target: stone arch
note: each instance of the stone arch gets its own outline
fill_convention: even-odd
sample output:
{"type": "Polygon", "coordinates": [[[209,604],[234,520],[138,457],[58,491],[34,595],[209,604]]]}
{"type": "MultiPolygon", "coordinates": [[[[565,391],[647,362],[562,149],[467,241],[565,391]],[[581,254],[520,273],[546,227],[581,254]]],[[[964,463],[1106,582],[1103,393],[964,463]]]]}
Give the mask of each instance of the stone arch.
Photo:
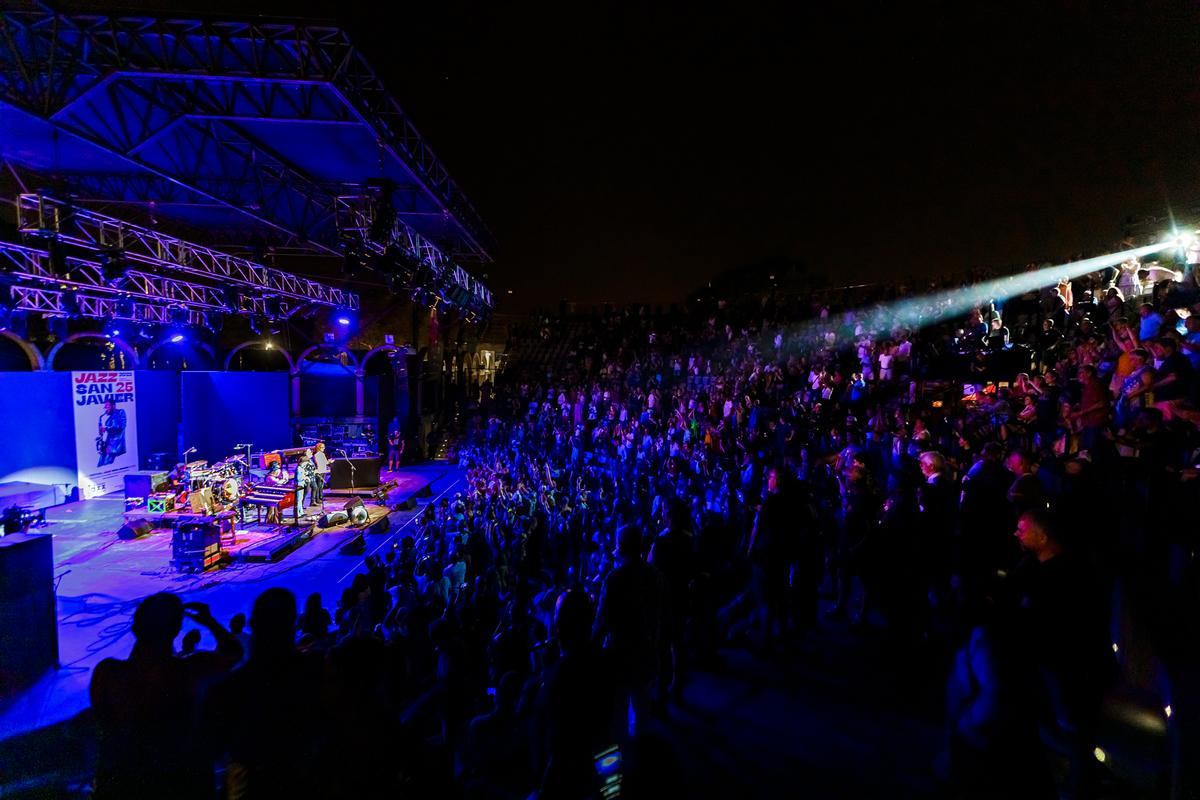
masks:
{"type": "Polygon", "coordinates": [[[112,343],[128,357],[133,369],[137,369],[140,365],[140,360],[135,349],[120,337],[109,337],[104,334],[95,332],[78,332],[68,336],[54,346],[47,356],[44,369],[53,370],[55,360],[62,348],[71,343],[87,340],[98,340],[112,343]]]}
{"type": "Polygon", "coordinates": [[[12,331],[6,330],[0,330],[0,336],[14,342],[22,351],[29,361],[34,371],[42,371],[47,369],[46,361],[38,348],[34,345],[12,331]]]}

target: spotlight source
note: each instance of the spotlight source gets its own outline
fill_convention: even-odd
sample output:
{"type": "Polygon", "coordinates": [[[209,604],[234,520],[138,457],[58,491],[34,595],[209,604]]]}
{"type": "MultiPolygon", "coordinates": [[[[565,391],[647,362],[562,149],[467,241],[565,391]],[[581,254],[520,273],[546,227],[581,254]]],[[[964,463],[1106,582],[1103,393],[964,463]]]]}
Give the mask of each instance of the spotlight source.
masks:
{"type": "Polygon", "coordinates": [[[172,343],[178,343],[182,342],[185,338],[183,334],[175,334],[170,337],[169,341],[172,343]]]}

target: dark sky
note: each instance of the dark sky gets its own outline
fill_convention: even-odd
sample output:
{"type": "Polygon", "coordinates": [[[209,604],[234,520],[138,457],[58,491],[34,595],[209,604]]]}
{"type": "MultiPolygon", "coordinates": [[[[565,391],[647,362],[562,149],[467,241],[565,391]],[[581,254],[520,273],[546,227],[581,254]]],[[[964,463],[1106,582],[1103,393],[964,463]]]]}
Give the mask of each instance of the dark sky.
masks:
{"type": "Polygon", "coordinates": [[[972,264],[1015,263],[1104,247],[1119,238],[1123,217],[1200,201],[1200,22],[1194,5],[1131,4],[1124,12],[1099,4],[987,4],[818,4],[754,11],[740,4],[711,11],[637,3],[613,6],[561,3],[552,12],[524,4],[443,2],[414,13],[398,42],[358,35],[368,49],[395,54],[375,57],[404,104],[475,202],[501,242],[492,283],[524,301],[674,299],[724,268],[775,256],[802,258],[813,270],[854,279],[909,275],[972,264]]]}
{"type": "MultiPolygon", "coordinates": [[[[975,264],[1020,263],[1105,247],[1120,238],[1122,218],[1200,201],[1200,17],[1195,4],[1005,3],[794,3],[771,8],[728,2],[709,12],[700,5],[433,1],[419,4],[269,3],[263,12],[338,13],[497,235],[499,246],[489,282],[510,308],[569,300],[674,300],[725,268],[778,256],[802,259],[814,271],[855,280],[927,273],[975,264]]],[[[238,16],[260,7],[249,0],[233,8],[238,16]]]]}

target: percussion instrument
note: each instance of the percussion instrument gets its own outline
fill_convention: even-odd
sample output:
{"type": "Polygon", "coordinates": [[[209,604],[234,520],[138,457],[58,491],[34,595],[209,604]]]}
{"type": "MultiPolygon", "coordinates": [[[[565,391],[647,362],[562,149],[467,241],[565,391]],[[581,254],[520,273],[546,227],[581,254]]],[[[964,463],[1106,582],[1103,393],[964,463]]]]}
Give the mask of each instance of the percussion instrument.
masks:
{"type": "Polygon", "coordinates": [[[236,502],[240,496],[241,485],[239,479],[235,477],[229,477],[220,483],[220,489],[219,494],[222,500],[227,503],[236,502]]]}

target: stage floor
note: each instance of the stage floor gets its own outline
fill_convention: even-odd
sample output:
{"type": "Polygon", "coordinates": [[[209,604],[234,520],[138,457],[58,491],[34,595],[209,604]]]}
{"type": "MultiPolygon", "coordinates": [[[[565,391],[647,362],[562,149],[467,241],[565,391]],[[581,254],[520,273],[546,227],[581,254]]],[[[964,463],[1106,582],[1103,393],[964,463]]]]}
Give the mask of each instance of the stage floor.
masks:
{"type": "MultiPolygon", "coordinates": [[[[58,592],[60,667],[0,708],[0,740],[68,719],[86,708],[92,668],[105,657],[126,658],[134,642],[129,630],[134,608],[143,597],[161,591],[177,592],[187,601],[206,602],[223,624],[239,611],[249,616],[254,597],[267,588],[280,586],[293,590],[301,607],[309,594],[318,591],[331,614],[346,583],[362,568],[365,555],[380,553],[411,531],[406,529],[427,503],[465,489],[461,469],[443,464],[426,464],[382,475],[380,480],[398,479],[399,485],[391,497],[408,498],[429,487],[431,495],[418,499],[416,510],[391,512],[389,531],[381,535],[366,535],[365,553],[355,556],[339,555],[339,549],[361,531],[352,528],[316,529],[312,538],[278,561],[263,563],[240,562],[199,574],[181,574],[170,567],[170,535],[160,532],[134,540],[122,541],[115,536],[123,521],[123,499],[119,494],[50,508],[46,515],[48,525],[35,532],[52,534],[56,576],[61,576],[58,592]]],[[[325,497],[327,510],[341,509],[345,499],[325,497]]],[[[202,647],[213,647],[211,636],[203,631],[202,647]]]]}

